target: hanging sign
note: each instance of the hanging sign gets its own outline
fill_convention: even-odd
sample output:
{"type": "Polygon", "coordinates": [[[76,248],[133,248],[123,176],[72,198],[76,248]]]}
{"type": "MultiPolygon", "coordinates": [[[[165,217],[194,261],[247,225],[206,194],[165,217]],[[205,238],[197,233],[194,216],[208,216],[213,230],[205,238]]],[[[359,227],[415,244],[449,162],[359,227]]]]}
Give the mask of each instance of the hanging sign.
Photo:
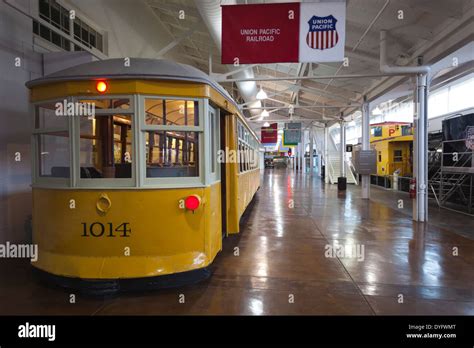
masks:
{"type": "Polygon", "coordinates": [[[283,142],[284,146],[293,146],[298,145],[299,142],[301,142],[301,130],[299,129],[285,129],[284,131],[283,142]]]}
{"type": "Polygon", "coordinates": [[[300,131],[302,127],[302,123],[300,122],[293,122],[289,123],[285,123],[285,129],[300,129],[300,131]]]}
{"type": "Polygon", "coordinates": [[[274,123],[267,127],[262,127],[261,130],[261,143],[264,144],[274,144],[278,142],[278,123],[274,123]]]}
{"type": "Polygon", "coordinates": [[[283,3],[222,6],[222,64],[274,63],[295,62],[329,62],[342,61],[344,57],[346,1],[338,2],[300,3],[283,3]]]}

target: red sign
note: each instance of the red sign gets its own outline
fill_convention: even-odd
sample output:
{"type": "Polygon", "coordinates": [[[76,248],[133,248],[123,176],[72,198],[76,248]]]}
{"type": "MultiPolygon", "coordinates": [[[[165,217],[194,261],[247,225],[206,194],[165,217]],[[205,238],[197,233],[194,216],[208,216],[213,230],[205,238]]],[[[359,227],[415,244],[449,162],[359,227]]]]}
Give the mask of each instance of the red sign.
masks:
{"type": "Polygon", "coordinates": [[[299,49],[299,25],[300,3],[283,3],[281,4],[274,4],[240,5],[222,6],[222,64],[238,64],[284,62],[298,62],[299,49]]]}
{"type": "Polygon", "coordinates": [[[262,127],[261,130],[261,143],[266,144],[274,144],[278,142],[278,125],[277,123],[273,123],[268,127],[262,127]]]}

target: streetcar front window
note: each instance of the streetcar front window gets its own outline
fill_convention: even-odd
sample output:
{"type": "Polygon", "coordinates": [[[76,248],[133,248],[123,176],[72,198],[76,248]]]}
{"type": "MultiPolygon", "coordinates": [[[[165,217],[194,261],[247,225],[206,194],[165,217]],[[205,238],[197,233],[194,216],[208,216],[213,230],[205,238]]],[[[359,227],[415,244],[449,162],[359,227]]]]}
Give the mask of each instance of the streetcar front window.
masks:
{"type": "Polygon", "coordinates": [[[199,100],[171,99],[152,97],[144,97],[143,101],[144,109],[144,126],[142,132],[144,147],[140,150],[145,152],[145,177],[151,179],[156,183],[159,178],[170,178],[174,177],[191,178],[196,178],[200,176],[199,163],[200,137],[203,133],[203,127],[199,121],[199,100]]]}
{"type": "Polygon", "coordinates": [[[110,109],[117,110],[125,110],[125,111],[130,109],[130,98],[116,98],[108,99],[110,98],[92,99],[84,99],[86,98],[77,101],[83,105],[93,105],[96,110],[106,110],[110,109]]]}
{"type": "Polygon", "coordinates": [[[80,175],[81,179],[109,178],[132,178],[132,146],[133,142],[132,123],[132,115],[112,115],[97,115],[93,117],[89,117],[85,116],[80,118],[80,175]]]}
{"type": "Polygon", "coordinates": [[[180,126],[199,126],[199,122],[197,115],[198,102],[190,100],[156,99],[148,98],[145,101],[145,112],[146,116],[145,121],[147,125],[157,125],[180,126]]]}
{"type": "Polygon", "coordinates": [[[199,142],[199,132],[167,131],[146,131],[145,137],[146,176],[150,178],[163,177],[195,177],[199,176],[198,158],[199,142]]]}

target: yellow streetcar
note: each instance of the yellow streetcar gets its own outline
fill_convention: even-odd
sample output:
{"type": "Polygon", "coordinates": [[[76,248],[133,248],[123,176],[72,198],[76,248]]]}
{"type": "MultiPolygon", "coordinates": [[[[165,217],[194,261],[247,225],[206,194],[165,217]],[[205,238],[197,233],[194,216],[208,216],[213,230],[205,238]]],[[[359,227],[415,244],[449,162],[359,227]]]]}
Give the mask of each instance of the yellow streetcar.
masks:
{"type": "Polygon", "coordinates": [[[32,140],[33,162],[33,242],[39,245],[39,258],[33,265],[40,275],[52,278],[64,286],[105,293],[132,288],[138,285],[162,287],[198,281],[210,275],[208,268],[222,247],[222,236],[239,232],[239,220],[261,183],[258,158],[259,142],[228,93],[205,74],[193,67],[164,60],[133,59],[128,63],[121,58],[78,65],[29,82],[34,122],[32,140]]]}

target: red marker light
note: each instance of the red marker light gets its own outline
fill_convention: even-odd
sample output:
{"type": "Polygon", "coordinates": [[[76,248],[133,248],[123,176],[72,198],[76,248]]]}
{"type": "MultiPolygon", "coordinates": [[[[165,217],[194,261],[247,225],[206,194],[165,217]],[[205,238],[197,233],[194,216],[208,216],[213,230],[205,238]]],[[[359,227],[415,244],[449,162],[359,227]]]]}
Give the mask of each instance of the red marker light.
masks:
{"type": "Polygon", "coordinates": [[[195,210],[199,208],[201,202],[201,198],[197,195],[189,195],[185,200],[185,205],[186,209],[194,211],[195,210]]]}
{"type": "Polygon", "coordinates": [[[107,91],[108,87],[107,83],[103,81],[98,81],[96,85],[96,90],[100,93],[105,93],[107,91]]]}

